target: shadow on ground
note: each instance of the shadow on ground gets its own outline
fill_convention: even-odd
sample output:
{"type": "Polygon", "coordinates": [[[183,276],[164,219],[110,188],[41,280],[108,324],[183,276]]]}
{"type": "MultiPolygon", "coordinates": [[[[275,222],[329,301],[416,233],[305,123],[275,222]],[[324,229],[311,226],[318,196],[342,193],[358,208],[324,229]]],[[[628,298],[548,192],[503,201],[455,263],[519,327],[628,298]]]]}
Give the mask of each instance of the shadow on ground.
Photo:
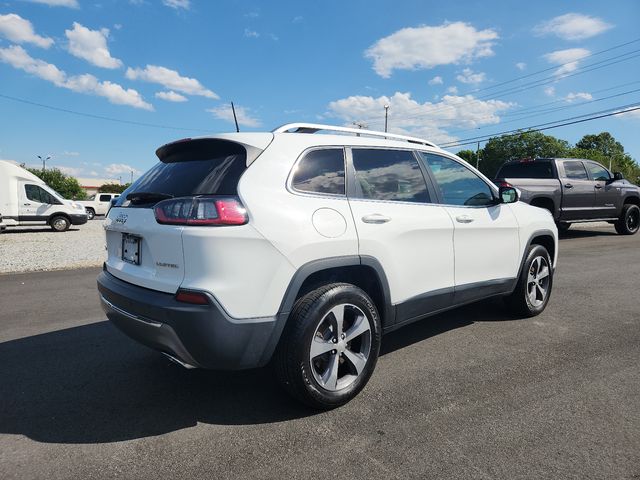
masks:
{"type": "MultiPolygon", "coordinates": [[[[276,384],[269,369],[238,372],[219,372],[200,370],[186,370],[173,364],[160,355],[131,341],[106,321],[0,343],[0,399],[0,433],[24,435],[39,442],[64,443],[99,443],[120,441],[158,435],[192,426],[199,422],[214,424],[239,425],[278,422],[316,414],[292,400],[276,384]]],[[[384,337],[382,355],[390,354],[396,350],[442,333],[481,321],[510,320],[498,301],[487,301],[414,323],[384,337]]]]}
{"type": "MultiPolygon", "coordinates": [[[[12,235],[24,233],[35,233],[39,232],[56,233],[65,233],[63,232],[54,232],[49,226],[40,227],[34,228],[35,227],[22,228],[18,228],[10,227],[6,229],[2,232],[2,235],[12,235]]],[[[71,232],[80,231],[80,229],[76,227],[70,227],[66,232],[71,232]]]]}

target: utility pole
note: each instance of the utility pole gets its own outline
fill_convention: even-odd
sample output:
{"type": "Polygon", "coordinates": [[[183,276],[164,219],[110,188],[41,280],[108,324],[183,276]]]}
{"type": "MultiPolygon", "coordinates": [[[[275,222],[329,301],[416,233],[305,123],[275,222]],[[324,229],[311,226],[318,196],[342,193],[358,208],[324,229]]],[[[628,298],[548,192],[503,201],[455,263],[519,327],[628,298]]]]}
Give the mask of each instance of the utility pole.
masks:
{"type": "MultiPolygon", "coordinates": [[[[358,127],[360,129],[366,129],[369,127],[363,122],[359,122],[353,121],[355,122],[352,122],[353,125],[358,127]]],[[[360,134],[357,134],[357,136],[360,136],[360,134]]]]}
{"type": "Polygon", "coordinates": [[[479,169],[480,157],[480,150],[479,143],[481,142],[477,142],[476,160],[476,168],[479,169]]]}
{"type": "Polygon", "coordinates": [[[385,117],[384,132],[387,133],[388,131],[388,111],[390,106],[387,104],[384,105],[385,113],[385,117]]]}
{"type": "Polygon", "coordinates": [[[130,183],[132,184],[133,182],[134,171],[132,170],[130,171],[131,177],[130,183]]]}
{"type": "Polygon", "coordinates": [[[48,155],[45,157],[38,155],[37,156],[42,162],[42,170],[45,171],[46,165],[46,161],[48,161],[51,157],[52,156],[48,155]]]}

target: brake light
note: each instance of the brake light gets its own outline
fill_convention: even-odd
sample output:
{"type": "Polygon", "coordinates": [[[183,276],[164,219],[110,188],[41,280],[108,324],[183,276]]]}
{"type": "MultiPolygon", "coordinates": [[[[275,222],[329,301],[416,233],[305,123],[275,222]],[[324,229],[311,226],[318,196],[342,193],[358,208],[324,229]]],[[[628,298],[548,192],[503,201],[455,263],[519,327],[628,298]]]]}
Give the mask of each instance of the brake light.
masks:
{"type": "Polygon", "coordinates": [[[159,224],[205,226],[218,226],[241,225],[248,223],[248,218],[246,210],[239,200],[234,197],[181,197],[183,198],[170,199],[159,202],[154,208],[155,219],[159,224]]]}
{"type": "Polygon", "coordinates": [[[494,182],[498,187],[511,188],[513,187],[513,185],[506,181],[502,179],[499,179],[494,182]]]}
{"type": "Polygon", "coordinates": [[[200,305],[205,305],[209,304],[209,300],[206,294],[199,292],[189,291],[183,290],[179,290],[176,295],[176,300],[180,302],[193,304],[200,305]]]}

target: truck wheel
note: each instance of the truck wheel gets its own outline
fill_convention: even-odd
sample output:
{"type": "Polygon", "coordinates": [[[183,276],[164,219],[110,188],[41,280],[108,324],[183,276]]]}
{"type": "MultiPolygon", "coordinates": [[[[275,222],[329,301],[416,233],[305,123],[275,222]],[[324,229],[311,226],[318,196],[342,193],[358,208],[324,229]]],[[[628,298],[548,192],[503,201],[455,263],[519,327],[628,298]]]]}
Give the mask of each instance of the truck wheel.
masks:
{"type": "Polygon", "coordinates": [[[95,211],[91,208],[87,208],[85,209],[86,211],[88,220],[90,220],[94,219],[95,215],[95,211]]]}
{"type": "Polygon", "coordinates": [[[354,285],[342,283],[334,283],[317,288],[297,301],[289,318],[274,360],[277,376],[284,389],[294,397],[313,408],[322,409],[331,409],[345,404],[353,398],[364,388],[372,374],[378,358],[381,336],[381,323],[376,307],[366,293],[354,285]]]}
{"type": "Polygon", "coordinates": [[[515,314],[527,317],[532,317],[541,313],[545,309],[550,297],[553,281],[553,273],[551,257],[545,247],[541,245],[530,245],[516,288],[512,294],[505,299],[508,306],[515,314]]]}
{"type": "Polygon", "coordinates": [[[50,225],[53,230],[57,232],[63,232],[69,229],[70,225],[70,222],[68,218],[64,216],[54,216],[50,221],[50,225]]]}
{"type": "Polygon", "coordinates": [[[560,234],[561,232],[562,234],[567,233],[571,226],[571,223],[563,222],[556,222],[556,225],[560,234]]]}
{"type": "Polygon", "coordinates": [[[633,235],[639,230],[640,224],[640,207],[634,204],[626,204],[623,208],[620,218],[615,224],[615,228],[618,234],[625,235],[633,235]]]}

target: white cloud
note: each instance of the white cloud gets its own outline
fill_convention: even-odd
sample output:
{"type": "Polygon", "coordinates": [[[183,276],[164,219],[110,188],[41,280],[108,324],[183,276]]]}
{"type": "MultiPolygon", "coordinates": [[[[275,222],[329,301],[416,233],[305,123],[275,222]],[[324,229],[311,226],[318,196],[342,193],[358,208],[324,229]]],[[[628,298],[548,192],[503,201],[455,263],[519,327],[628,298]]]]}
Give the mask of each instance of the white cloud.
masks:
{"type": "Polygon", "coordinates": [[[190,0],[161,0],[164,5],[174,9],[183,9],[188,10],[190,7],[190,0]]]}
{"type": "Polygon", "coordinates": [[[14,45],[7,48],[0,48],[0,61],[50,82],[59,87],[80,93],[96,95],[106,98],[113,104],[126,105],[147,110],[153,110],[153,106],[145,101],[135,89],[125,89],[121,85],[107,81],[100,81],[94,76],[89,74],[70,76],[52,64],[31,57],[22,47],[14,45]]]}
{"type": "Polygon", "coordinates": [[[386,78],[390,77],[394,69],[412,70],[421,69],[428,69],[439,65],[456,64],[463,62],[469,62],[475,58],[486,57],[494,54],[492,47],[498,38],[497,32],[491,29],[479,30],[467,23],[461,22],[454,22],[436,26],[423,26],[415,28],[405,28],[379,40],[365,51],[365,57],[372,59],[374,63],[373,68],[380,76],[386,78]]]}
{"type": "MultiPolygon", "coordinates": [[[[249,110],[241,106],[235,105],[236,114],[239,126],[254,127],[258,127],[262,125],[261,121],[253,116],[249,111],[249,110]]],[[[230,105],[222,105],[205,111],[212,113],[214,117],[228,122],[233,123],[234,119],[232,109],[230,105]]]]}
{"type": "Polygon", "coordinates": [[[73,8],[79,8],[78,0],[26,0],[33,3],[37,3],[52,6],[57,6],[73,8]]]}
{"type": "Polygon", "coordinates": [[[79,58],[83,59],[96,66],[104,68],[113,69],[119,68],[123,65],[121,60],[112,57],[107,46],[107,39],[109,35],[109,29],[105,28],[98,30],[91,30],[74,21],[72,30],[65,30],[65,34],[69,41],[68,50],[71,54],[79,58]]]}
{"type": "Polygon", "coordinates": [[[443,84],[443,80],[441,76],[436,76],[429,80],[428,83],[430,85],[439,85],[443,84]]]}
{"type": "Polygon", "coordinates": [[[458,93],[458,88],[455,86],[451,86],[447,88],[447,92],[455,95],[456,94],[458,93]]]}
{"type": "Polygon", "coordinates": [[[125,174],[130,175],[133,170],[134,175],[141,173],[138,169],[127,164],[119,163],[113,163],[105,166],[105,172],[110,175],[115,176],[121,174],[125,174]]]}
{"type": "Polygon", "coordinates": [[[83,171],[83,169],[75,167],[63,166],[59,166],[53,165],[50,167],[59,169],[64,174],[76,177],[80,175],[83,171]]]}
{"type": "Polygon", "coordinates": [[[303,21],[304,19],[304,17],[302,16],[296,16],[292,19],[292,23],[299,23],[303,21]]]}
{"type": "Polygon", "coordinates": [[[168,89],[180,92],[187,95],[195,95],[202,96],[213,99],[219,99],[218,95],[212,91],[207,89],[195,78],[183,77],[176,71],[161,66],[151,65],[147,65],[144,69],[138,68],[128,68],[126,72],[126,78],[133,80],[140,80],[158,84],[163,86],[168,89]]]}
{"type": "Polygon", "coordinates": [[[175,92],[171,90],[172,91],[163,91],[155,93],[155,97],[166,101],[175,102],[185,102],[189,100],[186,97],[175,92]]]}
{"type": "Polygon", "coordinates": [[[551,97],[555,96],[555,87],[553,86],[549,86],[544,89],[545,96],[546,95],[551,97]]]}
{"type": "Polygon", "coordinates": [[[525,70],[527,66],[527,64],[523,62],[519,62],[515,64],[516,68],[521,71],[525,70]]]}
{"type": "Polygon", "coordinates": [[[579,92],[575,93],[569,93],[565,98],[566,101],[570,103],[576,100],[584,100],[588,101],[593,99],[592,95],[590,93],[582,92],[579,92]]]}
{"type": "Polygon", "coordinates": [[[469,68],[465,68],[456,78],[459,82],[467,84],[477,84],[483,82],[486,78],[486,74],[483,72],[475,73],[469,68]]]}
{"type": "Polygon", "coordinates": [[[39,47],[48,48],[54,43],[53,39],[36,34],[30,21],[23,18],[16,14],[9,14],[5,15],[0,15],[0,35],[13,42],[18,43],[30,43],[39,47]]]}
{"type": "Polygon", "coordinates": [[[554,35],[565,40],[575,41],[592,37],[602,33],[613,27],[613,25],[607,23],[599,18],[576,13],[569,13],[554,18],[538,25],[534,28],[534,33],[539,36],[554,35]]]}
{"type": "Polygon", "coordinates": [[[260,34],[257,32],[248,28],[245,28],[244,32],[244,36],[248,38],[256,38],[260,37],[260,34]]]}
{"type": "Polygon", "coordinates": [[[570,49],[559,50],[544,55],[544,57],[549,63],[561,65],[555,72],[556,75],[563,75],[575,71],[578,67],[580,59],[581,59],[587,56],[591,53],[589,50],[582,48],[572,48],[570,49]]]}
{"type": "Polygon", "coordinates": [[[497,100],[479,101],[470,95],[458,96],[446,95],[439,101],[435,103],[428,102],[420,103],[411,98],[411,93],[396,92],[392,97],[382,96],[376,98],[368,96],[353,96],[332,102],[328,105],[329,115],[339,118],[347,124],[356,121],[366,120],[372,129],[381,129],[384,123],[384,105],[390,105],[389,114],[389,127],[391,132],[415,135],[440,143],[457,140],[445,130],[450,127],[459,128],[476,128],[481,125],[494,124],[500,121],[499,113],[510,108],[512,104],[497,100]]]}

